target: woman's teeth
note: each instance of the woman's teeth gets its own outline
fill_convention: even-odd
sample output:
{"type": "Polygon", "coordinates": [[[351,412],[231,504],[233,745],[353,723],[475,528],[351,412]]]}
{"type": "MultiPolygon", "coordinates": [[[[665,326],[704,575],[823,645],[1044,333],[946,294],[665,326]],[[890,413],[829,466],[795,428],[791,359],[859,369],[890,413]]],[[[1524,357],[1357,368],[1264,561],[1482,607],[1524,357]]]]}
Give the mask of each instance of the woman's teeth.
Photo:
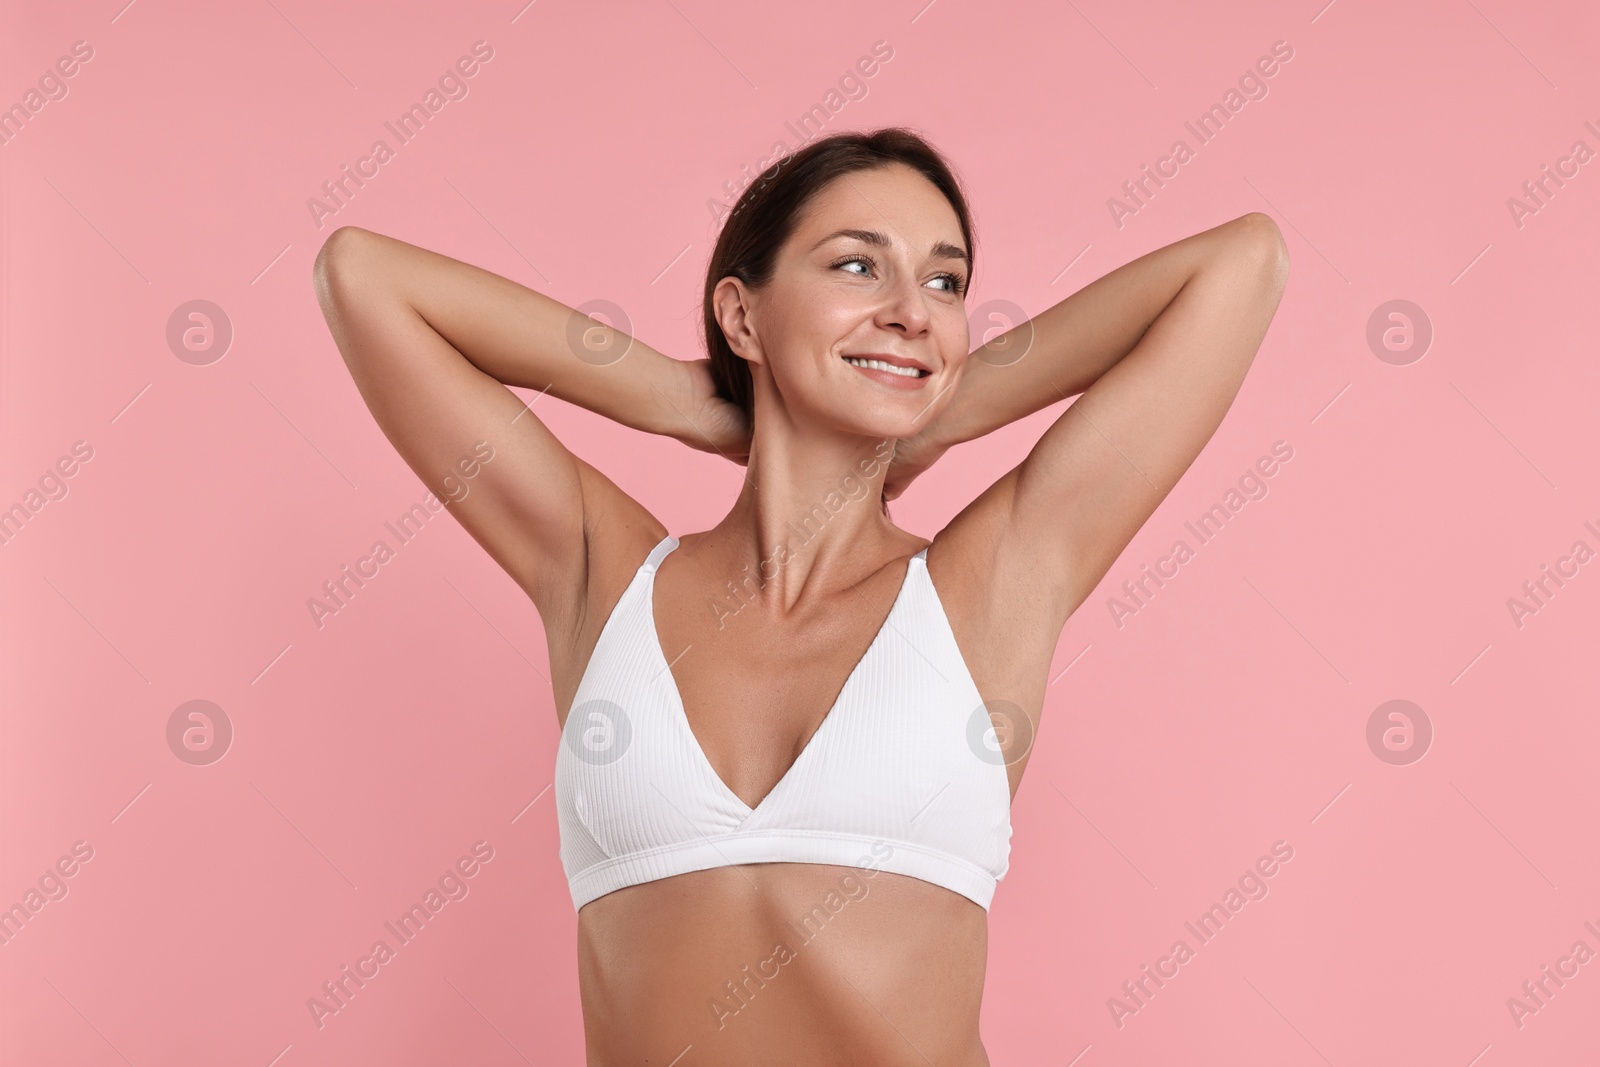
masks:
{"type": "Polygon", "coordinates": [[[876,369],[911,377],[920,377],[925,376],[927,372],[911,367],[900,367],[881,360],[870,359],[857,357],[843,357],[845,361],[857,366],[869,369],[876,369]]]}

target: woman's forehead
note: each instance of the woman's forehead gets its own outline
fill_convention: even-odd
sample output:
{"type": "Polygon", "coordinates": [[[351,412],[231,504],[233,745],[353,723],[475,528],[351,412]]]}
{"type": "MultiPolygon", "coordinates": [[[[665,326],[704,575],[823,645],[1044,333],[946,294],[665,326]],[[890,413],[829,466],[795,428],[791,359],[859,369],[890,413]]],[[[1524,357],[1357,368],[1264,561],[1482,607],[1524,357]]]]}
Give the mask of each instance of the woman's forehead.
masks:
{"type": "Polygon", "coordinates": [[[790,245],[802,255],[829,241],[851,239],[886,248],[909,245],[914,250],[966,260],[968,256],[956,211],[936,186],[914,170],[900,165],[840,175],[811,198],[799,217],[790,245]]]}

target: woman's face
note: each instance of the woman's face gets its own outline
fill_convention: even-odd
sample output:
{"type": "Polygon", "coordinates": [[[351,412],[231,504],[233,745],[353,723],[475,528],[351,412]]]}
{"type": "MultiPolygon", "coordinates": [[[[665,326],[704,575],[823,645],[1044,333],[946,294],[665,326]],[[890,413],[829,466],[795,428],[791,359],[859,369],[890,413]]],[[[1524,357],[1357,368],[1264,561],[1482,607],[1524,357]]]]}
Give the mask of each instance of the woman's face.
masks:
{"type": "Polygon", "coordinates": [[[750,296],[749,324],[757,344],[735,347],[767,367],[792,421],[817,421],[841,431],[876,437],[908,437],[926,426],[949,403],[969,353],[969,329],[964,297],[969,278],[968,253],[956,214],[939,189],[913,169],[895,164],[834,179],[810,201],[795,231],[779,253],[771,283],[750,296]],[[913,366],[916,376],[854,364],[851,357],[913,366]]]}

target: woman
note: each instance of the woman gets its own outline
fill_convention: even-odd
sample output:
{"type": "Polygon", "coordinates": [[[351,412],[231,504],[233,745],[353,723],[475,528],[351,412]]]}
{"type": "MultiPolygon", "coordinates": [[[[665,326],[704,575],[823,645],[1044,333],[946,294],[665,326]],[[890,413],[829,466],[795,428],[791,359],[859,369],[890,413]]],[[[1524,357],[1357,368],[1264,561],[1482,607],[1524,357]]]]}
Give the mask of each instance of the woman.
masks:
{"type": "Polygon", "coordinates": [[[589,1064],[988,1064],[979,1032],[989,898],[1009,863],[1009,812],[1039,720],[1052,655],[1064,624],[1201,450],[1229,408],[1274,313],[1288,273],[1283,239],[1267,215],[1251,213],[1137,258],[971,353],[966,299],[974,249],[966,199],[938,153],[907,129],[822,138],[780,162],[746,190],[722,227],[703,293],[708,360],[673,360],[510,280],[394,239],[348,226],[330,236],[316,263],[317,296],[352,376],[380,426],[416,474],[432,485],[492,447],[451,512],[533,599],[546,630],[561,743],[555,772],[562,858],[578,912],[579,975],[589,1064]],[[717,526],[675,539],[645,507],[563,446],[505,385],[543,391],[623,423],[748,465],[737,501],[717,526]],[[1079,393],[1027,455],[929,540],[895,527],[886,505],[948,448],[1079,393]]]}

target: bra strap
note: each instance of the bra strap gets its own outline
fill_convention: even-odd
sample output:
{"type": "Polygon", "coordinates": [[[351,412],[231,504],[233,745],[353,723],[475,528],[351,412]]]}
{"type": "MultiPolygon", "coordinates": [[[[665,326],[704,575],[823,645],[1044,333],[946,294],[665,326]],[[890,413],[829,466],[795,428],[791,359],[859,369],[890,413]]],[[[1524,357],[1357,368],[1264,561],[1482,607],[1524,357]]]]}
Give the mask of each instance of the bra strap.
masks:
{"type": "Polygon", "coordinates": [[[668,534],[652,549],[643,566],[653,569],[658,566],[660,562],[667,554],[678,546],[679,542],[675,538],[668,534]]]}

